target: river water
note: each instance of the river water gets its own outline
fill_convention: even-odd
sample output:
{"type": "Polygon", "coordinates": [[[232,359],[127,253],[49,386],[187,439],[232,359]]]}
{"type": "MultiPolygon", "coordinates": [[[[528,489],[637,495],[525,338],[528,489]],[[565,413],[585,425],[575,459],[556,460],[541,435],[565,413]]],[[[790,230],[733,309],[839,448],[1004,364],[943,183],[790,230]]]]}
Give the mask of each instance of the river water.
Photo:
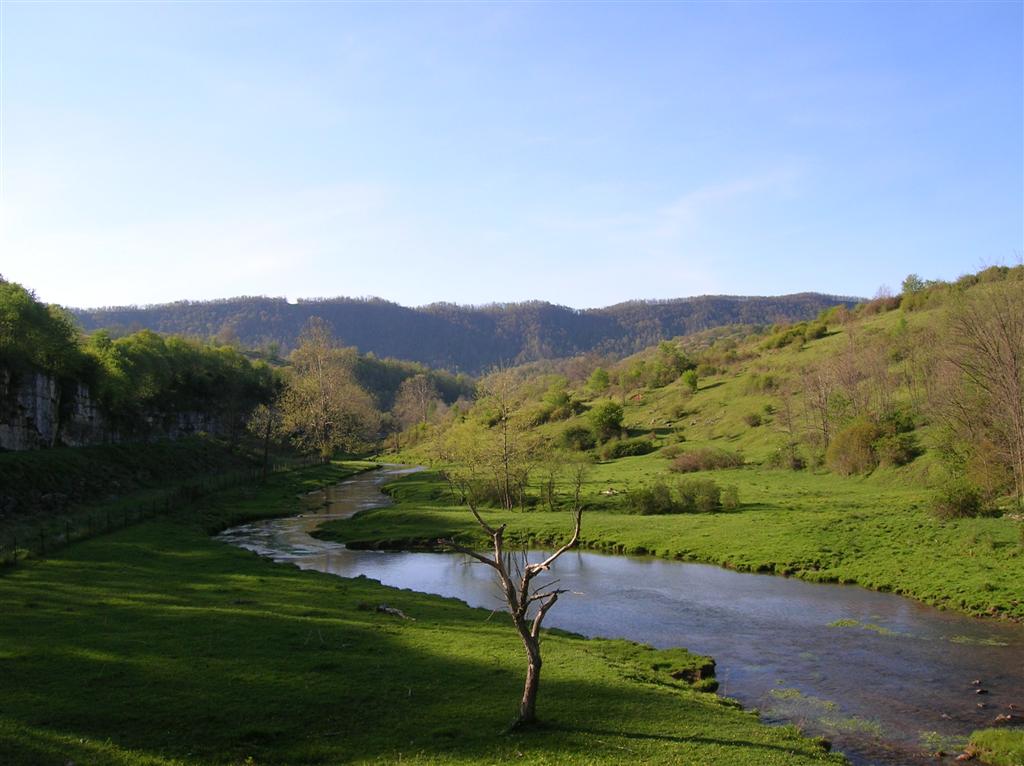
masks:
{"type": "MultiPolygon", "coordinates": [[[[992,724],[996,714],[1024,714],[1024,626],[982,620],[932,608],[901,597],[843,585],[810,583],[776,576],[739,573],[714,566],[574,551],[560,557],[551,574],[573,592],[562,597],[544,624],[592,636],[621,637],[662,647],[679,646],[716,658],[720,693],[737,699],[770,722],[795,723],[808,733],[826,736],[855,764],[934,764],[936,750],[955,755],[971,730],[992,724]]],[[[345,577],[364,575],[391,586],[458,598],[473,606],[502,609],[492,570],[458,554],[347,550],[343,545],[314,539],[309,533],[323,522],[391,503],[378,487],[415,468],[390,467],[347,480],[310,499],[319,512],[249,524],[223,532],[221,539],[281,562],[345,577]]]]}

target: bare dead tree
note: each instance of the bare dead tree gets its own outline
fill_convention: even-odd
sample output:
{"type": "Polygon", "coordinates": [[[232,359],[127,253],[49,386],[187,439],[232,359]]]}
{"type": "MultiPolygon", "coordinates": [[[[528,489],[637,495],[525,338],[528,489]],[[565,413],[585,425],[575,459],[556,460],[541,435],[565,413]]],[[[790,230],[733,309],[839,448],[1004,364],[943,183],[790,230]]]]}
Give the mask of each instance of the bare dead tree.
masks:
{"type": "Polygon", "coordinates": [[[450,539],[442,539],[438,542],[494,569],[514,626],[522,641],[527,658],[527,674],[517,716],[509,727],[515,729],[536,721],[536,701],[540,682],[542,666],[540,632],[545,617],[566,589],[557,587],[558,580],[537,585],[534,581],[541,574],[549,571],[557,559],[579,543],[583,507],[580,495],[586,472],[585,464],[578,464],[573,467],[571,479],[572,487],[570,505],[573,527],[569,540],[542,561],[530,563],[525,552],[520,559],[505,550],[504,536],[506,525],[492,526],[481,515],[471,487],[463,491],[467,504],[476,521],[491,539],[490,551],[485,554],[450,539]]]}
{"type": "Polygon", "coordinates": [[[964,299],[950,311],[950,337],[946,357],[947,364],[959,373],[959,379],[954,382],[944,408],[947,418],[959,423],[975,444],[983,438],[991,445],[998,460],[1008,467],[1013,477],[1014,495],[1019,505],[1024,501],[1024,283],[1017,282],[989,294],[964,299]]]}
{"type": "Polygon", "coordinates": [[[799,440],[799,424],[793,387],[791,383],[787,382],[778,390],[779,405],[776,417],[777,429],[786,436],[786,459],[789,468],[794,469],[803,466],[797,451],[799,440]]]}
{"type": "Polygon", "coordinates": [[[806,411],[811,425],[811,430],[823,450],[828,448],[832,436],[836,394],[836,383],[833,371],[823,364],[803,369],[803,390],[806,411]]]}

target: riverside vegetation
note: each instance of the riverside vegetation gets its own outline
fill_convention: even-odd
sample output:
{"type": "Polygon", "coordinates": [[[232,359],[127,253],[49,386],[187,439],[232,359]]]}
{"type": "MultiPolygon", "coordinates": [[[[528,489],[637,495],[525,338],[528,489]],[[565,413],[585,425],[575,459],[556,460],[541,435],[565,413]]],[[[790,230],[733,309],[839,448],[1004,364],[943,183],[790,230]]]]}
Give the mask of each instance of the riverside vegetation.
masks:
{"type": "Polygon", "coordinates": [[[335,482],[366,464],[329,463],[270,477],[266,486],[221,491],[178,513],[78,544],[0,576],[0,607],[4,613],[0,659],[5,681],[0,739],[7,764],[81,763],[130,765],[382,762],[478,763],[482,762],[583,763],[615,762],[753,764],[843,763],[842,759],[788,727],[765,727],[752,715],[678,678],[708,662],[681,650],[656,650],[622,641],[589,640],[555,631],[546,632],[545,727],[513,736],[500,736],[521,686],[521,646],[507,626],[457,601],[386,588],[366,579],[343,579],[284,567],[210,539],[211,533],[241,521],[296,512],[301,506],[295,495],[335,482]],[[375,609],[384,602],[414,619],[400,620],[375,609]]]}

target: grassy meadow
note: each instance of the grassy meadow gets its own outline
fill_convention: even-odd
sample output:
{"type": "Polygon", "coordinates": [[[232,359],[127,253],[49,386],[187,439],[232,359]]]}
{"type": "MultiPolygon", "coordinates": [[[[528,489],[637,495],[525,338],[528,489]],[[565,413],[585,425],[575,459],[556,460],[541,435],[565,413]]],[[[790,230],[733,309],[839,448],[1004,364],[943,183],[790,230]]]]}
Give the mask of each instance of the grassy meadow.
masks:
{"type": "Polygon", "coordinates": [[[391,589],[365,579],[343,579],[275,564],[212,539],[208,534],[234,522],[299,511],[298,494],[335,481],[366,465],[330,464],[273,476],[265,487],[245,487],[216,493],[175,514],[72,545],[51,556],[9,569],[0,578],[0,674],[4,678],[0,722],[0,747],[5,765],[73,763],[96,765],[391,763],[527,763],[804,764],[844,762],[790,727],[769,727],[727,701],[674,679],[671,673],[707,662],[680,649],[659,651],[620,641],[589,640],[557,632],[546,635],[544,677],[539,704],[543,727],[513,736],[502,734],[518,703],[525,663],[511,625],[456,601],[391,589]],[[375,610],[384,603],[413,618],[406,621],[375,610]]]}

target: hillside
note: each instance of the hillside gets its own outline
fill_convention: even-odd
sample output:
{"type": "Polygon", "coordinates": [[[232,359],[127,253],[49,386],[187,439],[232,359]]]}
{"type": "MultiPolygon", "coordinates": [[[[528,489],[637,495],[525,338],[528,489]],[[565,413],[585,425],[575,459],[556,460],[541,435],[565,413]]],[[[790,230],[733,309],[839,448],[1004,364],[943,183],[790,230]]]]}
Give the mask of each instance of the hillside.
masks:
{"type": "MultiPolygon", "coordinates": [[[[1000,423],[1008,409],[985,399],[970,385],[958,401],[956,362],[965,353],[958,318],[993,307],[1007,308],[1016,334],[1024,325],[1024,269],[994,269],[867,304],[856,311],[828,310],[817,321],[778,326],[762,332],[741,328],[660,343],[597,375],[565,365],[561,374],[537,375],[514,370],[483,380],[484,397],[465,418],[434,429],[405,458],[469,473],[485,501],[501,497],[489,459],[510,458],[512,509],[499,517],[532,543],[554,541],[564,532],[564,513],[550,511],[545,493],[552,467],[568,458],[549,448],[560,448],[591,462],[585,493],[590,515],[583,541],[588,547],[709,562],[744,570],[796,575],[810,580],[851,582],[971,613],[1024,619],[1024,603],[1020,599],[1024,538],[1012,460],[1014,445],[1000,423]],[[617,408],[618,421],[604,429],[595,414],[617,408]],[[967,423],[958,422],[953,404],[972,415],[967,423]],[[521,506],[534,509],[526,517],[513,515],[521,506]],[[509,438],[496,425],[507,422],[509,438]]],[[[407,516],[393,510],[337,525],[344,542],[375,546],[475,533],[471,519],[433,510],[437,498],[451,499],[443,481],[437,477],[430,493],[409,499],[407,516]]],[[[1015,334],[1005,349],[1024,347],[1015,334]]],[[[987,324],[987,337],[998,339],[995,324],[987,324]]]]}
{"type": "Polygon", "coordinates": [[[308,318],[316,316],[328,321],[340,343],[378,356],[412,360],[443,369],[476,373],[498,364],[516,364],[547,358],[565,357],[592,351],[620,355],[633,353],[663,338],[689,334],[724,324],[768,324],[812,318],[823,309],[837,304],[854,305],[855,299],[813,293],[769,297],[706,296],[660,301],[634,301],[603,308],[579,310],[542,302],[491,305],[478,307],[441,303],[413,309],[379,299],[336,298],[299,301],[294,305],[281,298],[243,297],[207,302],[186,301],[145,307],[119,307],[71,311],[86,331],[104,328],[117,334],[146,328],[162,333],[236,341],[251,347],[278,346],[284,353],[293,347],[308,318]]]}

